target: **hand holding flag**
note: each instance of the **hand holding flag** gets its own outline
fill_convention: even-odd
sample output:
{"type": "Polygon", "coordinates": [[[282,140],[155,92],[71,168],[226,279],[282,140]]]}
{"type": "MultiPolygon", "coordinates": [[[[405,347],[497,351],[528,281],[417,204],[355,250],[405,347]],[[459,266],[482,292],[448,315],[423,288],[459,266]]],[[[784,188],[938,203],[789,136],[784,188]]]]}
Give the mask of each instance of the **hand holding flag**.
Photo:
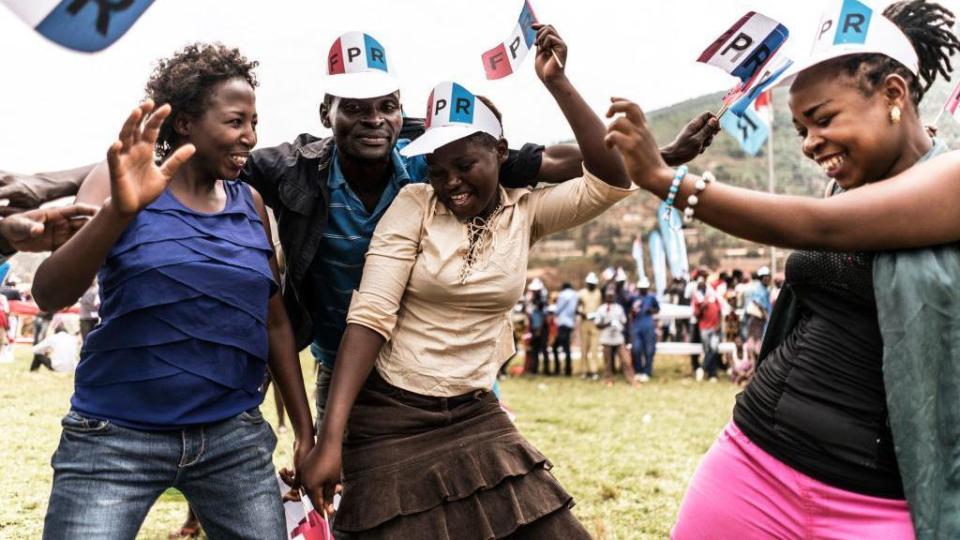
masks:
{"type": "MultiPolygon", "coordinates": [[[[508,76],[517,71],[536,40],[538,30],[535,25],[539,27],[538,21],[529,0],[525,0],[517,23],[511,35],[503,42],[483,54],[482,59],[487,79],[498,79],[508,76]]],[[[555,53],[551,53],[561,69],[563,68],[563,63],[560,57],[555,53]]]]}
{"type": "Polygon", "coordinates": [[[788,29],[777,21],[759,13],[751,11],[742,17],[701,53],[697,61],[717,67],[741,80],[728,94],[717,116],[721,118],[729,106],[756,85],[760,75],[764,72],[764,68],[786,41],[789,35],[788,29]]]}
{"type": "Polygon", "coordinates": [[[541,81],[545,82],[564,75],[564,62],[568,48],[553,26],[536,23],[532,27],[537,31],[535,42],[537,49],[535,61],[535,70],[541,81]]]}

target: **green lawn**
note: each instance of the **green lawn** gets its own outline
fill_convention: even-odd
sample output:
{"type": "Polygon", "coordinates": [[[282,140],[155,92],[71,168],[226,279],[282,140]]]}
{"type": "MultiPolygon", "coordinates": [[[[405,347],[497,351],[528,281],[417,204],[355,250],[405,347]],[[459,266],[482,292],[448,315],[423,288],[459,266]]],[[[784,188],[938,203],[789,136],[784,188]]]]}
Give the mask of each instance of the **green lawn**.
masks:
{"type": "MultiPolygon", "coordinates": [[[[577,500],[575,512],[597,539],[666,538],[688,480],[697,463],[728,420],[737,388],[730,383],[695,383],[687,374],[690,366],[685,358],[658,358],[657,378],[636,391],[619,380],[613,388],[582,380],[546,377],[509,379],[501,383],[505,400],[516,415],[519,429],[555,463],[554,473],[577,500]]],[[[50,457],[57,444],[60,432],[59,420],[67,410],[73,377],[49,372],[28,373],[28,348],[20,349],[13,364],[0,365],[0,417],[5,418],[0,455],[0,538],[39,539],[51,481],[50,457]]],[[[180,494],[171,490],[158,501],[141,530],[140,538],[162,539],[181,522],[186,509],[180,494]]],[[[274,462],[279,466],[288,464],[293,435],[281,434],[274,462]]],[[[312,378],[312,361],[304,356],[302,362],[307,380],[312,378]]],[[[272,424],[276,416],[271,399],[263,408],[272,424]]]]}

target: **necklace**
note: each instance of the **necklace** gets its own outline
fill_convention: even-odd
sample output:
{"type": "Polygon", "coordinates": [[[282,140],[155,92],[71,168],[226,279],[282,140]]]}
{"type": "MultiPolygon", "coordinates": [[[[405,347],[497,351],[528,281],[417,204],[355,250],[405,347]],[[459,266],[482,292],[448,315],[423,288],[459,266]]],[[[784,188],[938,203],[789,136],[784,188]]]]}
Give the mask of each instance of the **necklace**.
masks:
{"type": "Polygon", "coordinates": [[[475,267],[479,266],[487,244],[493,241],[493,224],[496,218],[503,210],[503,204],[498,202],[494,210],[485,218],[477,216],[466,221],[466,231],[468,242],[468,247],[463,259],[459,272],[458,279],[460,284],[464,284],[466,279],[475,267]]]}

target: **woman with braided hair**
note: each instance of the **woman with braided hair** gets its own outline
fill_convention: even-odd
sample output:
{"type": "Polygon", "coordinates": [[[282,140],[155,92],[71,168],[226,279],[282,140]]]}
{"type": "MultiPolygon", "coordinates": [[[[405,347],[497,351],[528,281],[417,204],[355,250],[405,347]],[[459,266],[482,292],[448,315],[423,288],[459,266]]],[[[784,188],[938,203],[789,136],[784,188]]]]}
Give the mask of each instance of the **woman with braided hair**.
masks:
{"type": "Polygon", "coordinates": [[[781,196],[739,189],[671,170],[659,158],[641,109],[626,100],[614,100],[608,116],[621,114],[608,129],[607,143],[620,149],[633,182],[675,204],[686,215],[748,240],[797,249],[786,262],[786,282],[771,319],[753,381],[737,398],[732,421],[705,456],[690,483],[673,532],[673,538],[960,538],[960,489],[956,476],[960,446],[960,292],[960,211],[960,155],[928,135],[919,117],[918,104],[939,74],[949,79],[950,57],[960,46],[952,30],[955,15],[937,3],[912,0],[892,4],[880,16],[874,13],[856,40],[839,34],[852,28],[836,18],[811,57],[794,71],[789,102],[803,151],[832,181],[826,199],[781,196]]]}

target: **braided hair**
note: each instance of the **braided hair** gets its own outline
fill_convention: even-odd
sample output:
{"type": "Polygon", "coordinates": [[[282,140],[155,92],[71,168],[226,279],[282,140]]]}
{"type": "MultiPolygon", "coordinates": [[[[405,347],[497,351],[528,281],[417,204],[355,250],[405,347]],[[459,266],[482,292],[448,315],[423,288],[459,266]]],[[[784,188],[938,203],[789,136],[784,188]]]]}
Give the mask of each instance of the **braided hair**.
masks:
{"type": "Polygon", "coordinates": [[[155,150],[159,160],[179,145],[179,137],[173,126],[175,118],[180,114],[199,116],[203,114],[215,86],[223,82],[234,79],[242,79],[255,89],[258,83],[253,71],[259,62],[249,60],[236,48],[230,48],[220,43],[193,43],[176,52],[173,56],[159,60],[145,87],[146,95],[154,101],[157,107],[170,103],[172,111],[160,128],[155,150]]]}
{"type": "Polygon", "coordinates": [[[960,39],[951,31],[955,21],[955,14],[940,4],[923,0],[903,0],[892,4],[884,10],[883,15],[893,22],[906,35],[916,52],[919,60],[919,73],[915,74],[907,67],[886,55],[874,53],[844,57],[837,61],[848,74],[857,78],[862,91],[869,95],[879,86],[888,75],[897,74],[907,80],[913,104],[918,106],[925,93],[934,83],[938,74],[949,80],[953,69],[949,58],[960,49],[960,39]]]}

